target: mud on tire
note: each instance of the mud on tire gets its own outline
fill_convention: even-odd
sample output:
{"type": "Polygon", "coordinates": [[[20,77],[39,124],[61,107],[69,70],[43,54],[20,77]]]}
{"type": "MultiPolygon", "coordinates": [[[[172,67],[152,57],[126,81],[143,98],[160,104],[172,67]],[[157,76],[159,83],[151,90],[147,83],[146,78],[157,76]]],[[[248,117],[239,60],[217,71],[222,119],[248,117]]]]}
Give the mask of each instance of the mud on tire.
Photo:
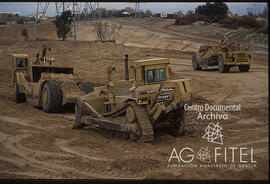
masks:
{"type": "Polygon", "coordinates": [[[197,54],[195,53],[193,53],[192,58],[192,64],[193,70],[200,70],[201,68],[199,65],[197,58],[197,54]]]}
{"type": "Polygon", "coordinates": [[[19,87],[17,82],[17,78],[15,77],[14,81],[15,85],[15,101],[16,103],[25,102],[26,100],[25,94],[24,93],[20,93],[19,91],[19,87]]]}
{"type": "Polygon", "coordinates": [[[58,83],[53,81],[48,81],[50,82],[46,82],[43,87],[42,92],[41,102],[43,110],[46,112],[58,112],[62,105],[63,93],[61,88],[58,83]]]}
{"type": "Polygon", "coordinates": [[[179,111],[180,117],[174,122],[172,122],[171,133],[174,137],[176,137],[184,135],[185,127],[186,127],[185,120],[185,115],[186,113],[184,109],[182,109],[179,111]]]}
{"type": "Polygon", "coordinates": [[[229,66],[224,65],[224,60],[222,55],[221,54],[218,58],[218,62],[219,70],[221,73],[225,73],[229,72],[229,68],[230,70],[229,66]]]}

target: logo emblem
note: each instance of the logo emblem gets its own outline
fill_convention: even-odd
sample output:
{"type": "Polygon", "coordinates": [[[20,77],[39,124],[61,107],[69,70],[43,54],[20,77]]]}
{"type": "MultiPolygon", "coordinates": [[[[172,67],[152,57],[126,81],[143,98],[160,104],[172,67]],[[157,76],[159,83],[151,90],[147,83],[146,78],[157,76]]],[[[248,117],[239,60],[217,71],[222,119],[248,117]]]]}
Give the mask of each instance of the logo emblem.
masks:
{"type": "Polygon", "coordinates": [[[205,133],[202,138],[207,139],[208,142],[210,142],[223,145],[223,138],[222,140],[223,135],[221,133],[222,128],[223,127],[219,126],[219,123],[215,124],[213,123],[209,123],[209,124],[205,130],[205,133]]]}
{"type": "Polygon", "coordinates": [[[211,163],[210,156],[210,150],[208,150],[208,147],[201,147],[199,151],[198,152],[197,157],[200,161],[208,163],[211,163]]]}

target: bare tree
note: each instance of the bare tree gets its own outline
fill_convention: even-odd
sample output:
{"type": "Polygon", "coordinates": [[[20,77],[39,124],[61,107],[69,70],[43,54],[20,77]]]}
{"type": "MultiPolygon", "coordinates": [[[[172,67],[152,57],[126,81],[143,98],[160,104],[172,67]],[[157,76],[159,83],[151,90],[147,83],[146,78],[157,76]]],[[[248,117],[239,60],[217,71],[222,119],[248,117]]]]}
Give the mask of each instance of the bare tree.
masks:
{"type": "Polygon", "coordinates": [[[25,41],[27,41],[29,36],[28,34],[28,30],[26,29],[22,29],[21,32],[22,37],[23,36],[25,41]]]}
{"type": "Polygon", "coordinates": [[[102,21],[100,20],[101,21],[96,21],[95,28],[95,29],[97,36],[98,40],[103,41],[116,40],[119,35],[120,30],[122,27],[122,26],[114,22],[109,23],[109,22],[102,21]]]}

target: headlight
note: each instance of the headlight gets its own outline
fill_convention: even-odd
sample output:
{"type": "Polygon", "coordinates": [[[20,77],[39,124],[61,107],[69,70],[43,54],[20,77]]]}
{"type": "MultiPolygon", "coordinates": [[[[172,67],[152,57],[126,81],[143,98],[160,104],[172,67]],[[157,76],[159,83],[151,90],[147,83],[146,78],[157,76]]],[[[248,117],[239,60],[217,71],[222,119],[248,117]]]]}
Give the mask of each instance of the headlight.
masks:
{"type": "Polygon", "coordinates": [[[157,91],[153,89],[153,90],[139,91],[136,92],[136,95],[149,94],[154,93],[157,91]]]}
{"type": "Polygon", "coordinates": [[[174,91],[174,88],[162,88],[161,91],[162,92],[174,91]]]}

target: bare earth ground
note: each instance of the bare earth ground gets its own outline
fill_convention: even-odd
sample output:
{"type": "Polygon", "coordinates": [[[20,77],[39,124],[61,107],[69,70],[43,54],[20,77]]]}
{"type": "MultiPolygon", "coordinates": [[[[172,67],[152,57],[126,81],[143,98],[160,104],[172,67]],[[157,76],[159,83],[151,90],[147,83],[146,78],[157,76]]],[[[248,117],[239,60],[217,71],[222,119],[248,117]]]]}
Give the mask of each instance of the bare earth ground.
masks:
{"type": "MultiPolygon", "coordinates": [[[[34,25],[10,25],[6,27],[0,27],[0,95],[0,148],[0,178],[113,178],[184,179],[268,179],[269,166],[268,137],[268,51],[263,48],[261,53],[255,53],[255,62],[251,67],[250,72],[241,73],[236,69],[232,69],[230,73],[222,74],[215,70],[201,71],[193,71],[191,65],[191,51],[195,51],[203,43],[213,43],[218,41],[221,37],[215,29],[209,29],[209,36],[197,31],[201,29],[207,29],[199,26],[181,27],[169,26],[173,23],[169,20],[146,20],[118,19],[118,23],[123,25],[117,43],[98,43],[90,42],[96,39],[92,22],[84,22],[80,23],[79,41],[57,41],[53,24],[42,25],[40,37],[48,41],[24,41],[19,30],[24,27],[28,28],[31,37],[34,25]],[[41,45],[46,42],[52,47],[51,56],[55,58],[58,65],[75,67],[75,73],[92,81],[97,85],[104,84],[105,76],[105,66],[111,64],[117,67],[113,79],[123,79],[123,56],[128,53],[131,61],[149,57],[166,57],[171,59],[171,65],[174,72],[174,78],[192,78],[192,88],[193,104],[201,104],[208,103],[213,105],[224,104],[241,104],[241,111],[228,113],[229,120],[196,120],[197,112],[188,112],[187,121],[196,123],[188,126],[185,136],[176,138],[164,132],[158,132],[152,144],[139,143],[110,137],[101,131],[91,128],[83,130],[72,130],[73,120],[65,117],[71,112],[55,114],[49,114],[26,103],[16,104],[13,99],[13,89],[11,85],[11,53],[27,53],[32,57],[41,50],[41,45]],[[235,168],[168,168],[168,160],[174,147],[178,151],[184,147],[190,147],[197,152],[202,146],[207,147],[212,151],[215,146],[226,147],[242,147],[253,148],[257,167],[235,168]],[[202,136],[209,122],[221,124],[224,144],[222,146],[207,142],[202,136]]],[[[195,159],[192,164],[201,164],[199,160],[195,159]]],[[[239,164],[239,151],[235,158],[239,164]]],[[[233,156],[228,153],[228,160],[233,156]]],[[[220,159],[219,163],[223,163],[220,159]]]]}

